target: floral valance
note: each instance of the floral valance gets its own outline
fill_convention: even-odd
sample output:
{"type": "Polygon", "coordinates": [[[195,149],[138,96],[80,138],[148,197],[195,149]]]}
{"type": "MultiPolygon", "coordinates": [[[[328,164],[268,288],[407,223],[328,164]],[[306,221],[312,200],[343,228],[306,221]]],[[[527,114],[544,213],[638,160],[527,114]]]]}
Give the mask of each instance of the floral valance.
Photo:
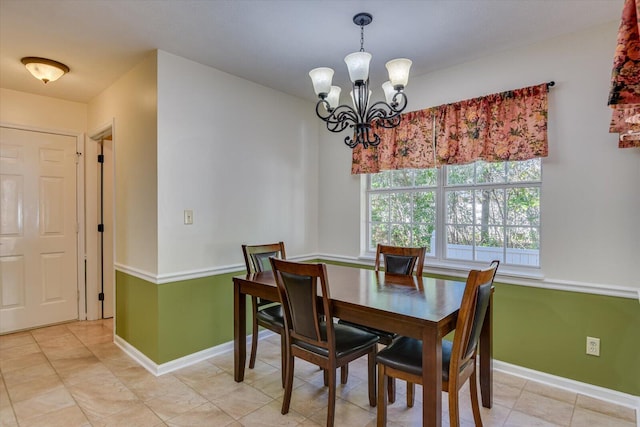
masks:
{"type": "Polygon", "coordinates": [[[403,114],[400,125],[392,129],[374,127],[381,140],[380,146],[365,149],[360,145],[353,150],[352,174],[358,174],[409,168],[430,168],[450,164],[464,164],[479,160],[489,161],[522,160],[548,156],[547,137],[548,83],[500,93],[403,114]]]}
{"type": "Polygon", "coordinates": [[[617,47],[615,51],[611,87],[608,103],[613,110],[610,128],[610,132],[620,134],[619,147],[623,148],[632,147],[640,147],[640,0],[626,0],[623,9],[618,35],[617,47]]]}

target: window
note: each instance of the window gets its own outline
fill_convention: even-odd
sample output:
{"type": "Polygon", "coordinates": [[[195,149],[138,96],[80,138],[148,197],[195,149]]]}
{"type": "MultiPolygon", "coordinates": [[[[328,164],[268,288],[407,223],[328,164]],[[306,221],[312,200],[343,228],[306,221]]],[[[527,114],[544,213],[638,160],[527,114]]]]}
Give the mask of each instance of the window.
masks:
{"type": "Polygon", "coordinates": [[[517,162],[488,163],[479,161],[468,165],[447,166],[440,169],[403,170],[389,171],[367,175],[367,250],[374,253],[377,243],[407,246],[427,246],[427,255],[442,261],[470,261],[485,262],[495,259],[516,266],[539,267],[540,239],[540,191],[542,176],[540,159],[517,162]]]}

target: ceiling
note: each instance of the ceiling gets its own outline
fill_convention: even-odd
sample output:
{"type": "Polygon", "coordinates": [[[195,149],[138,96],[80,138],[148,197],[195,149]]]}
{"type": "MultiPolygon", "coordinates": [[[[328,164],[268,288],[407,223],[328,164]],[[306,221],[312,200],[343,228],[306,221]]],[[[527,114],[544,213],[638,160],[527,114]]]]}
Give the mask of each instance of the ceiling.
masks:
{"type": "Polygon", "coordinates": [[[501,51],[620,19],[623,0],[262,0],[0,0],[0,87],[86,103],[109,86],[152,51],[158,49],[201,63],[289,94],[311,100],[315,98],[307,71],[324,65],[335,69],[334,83],[346,88],[349,82],[343,57],[359,49],[360,29],[351,21],[354,14],[364,11],[373,14],[373,22],[365,28],[365,49],[373,55],[371,70],[372,85],[380,85],[386,78],[385,62],[398,56],[413,59],[412,77],[501,51]],[[59,80],[45,85],[32,77],[20,62],[23,56],[41,56],[65,63],[72,71],[59,80]]]}

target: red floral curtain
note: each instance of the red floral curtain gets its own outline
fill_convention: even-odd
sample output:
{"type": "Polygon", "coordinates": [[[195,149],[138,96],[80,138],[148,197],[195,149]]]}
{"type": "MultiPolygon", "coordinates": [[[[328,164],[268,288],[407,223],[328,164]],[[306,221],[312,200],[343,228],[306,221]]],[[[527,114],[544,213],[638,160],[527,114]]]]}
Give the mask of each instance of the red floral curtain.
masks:
{"type": "Polygon", "coordinates": [[[353,152],[352,174],[358,174],[408,168],[430,168],[450,164],[464,164],[479,160],[491,161],[522,160],[548,156],[547,134],[548,84],[540,85],[491,95],[404,114],[398,128],[376,130],[381,139],[380,146],[364,149],[359,145],[353,152]]]}
{"type": "Polygon", "coordinates": [[[640,147],[640,0],[626,0],[623,9],[612,73],[612,80],[608,103],[613,109],[610,132],[620,134],[619,148],[640,147]]]}
{"type": "Polygon", "coordinates": [[[433,113],[432,108],[403,114],[400,126],[390,129],[383,128],[374,124],[374,130],[379,136],[382,142],[376,147],[371,147],[364,149],[362,145],[358,145],[353,151],[352,174],[376,173],[385,170],[420,168],[430,168],[435,167],[433,143],[433,113]]]}

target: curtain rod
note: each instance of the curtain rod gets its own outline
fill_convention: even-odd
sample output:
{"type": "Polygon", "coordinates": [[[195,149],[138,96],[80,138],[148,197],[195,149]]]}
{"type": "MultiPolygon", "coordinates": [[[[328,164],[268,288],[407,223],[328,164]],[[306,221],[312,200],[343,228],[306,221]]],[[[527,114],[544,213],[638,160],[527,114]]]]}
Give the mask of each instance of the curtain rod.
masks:
{"type": "Polygon", "coordinates": [[[547,84],[547,89],[549,89],[549,88],[554,86],[555,85],[555,81],[549,81],[547,84]]]}

